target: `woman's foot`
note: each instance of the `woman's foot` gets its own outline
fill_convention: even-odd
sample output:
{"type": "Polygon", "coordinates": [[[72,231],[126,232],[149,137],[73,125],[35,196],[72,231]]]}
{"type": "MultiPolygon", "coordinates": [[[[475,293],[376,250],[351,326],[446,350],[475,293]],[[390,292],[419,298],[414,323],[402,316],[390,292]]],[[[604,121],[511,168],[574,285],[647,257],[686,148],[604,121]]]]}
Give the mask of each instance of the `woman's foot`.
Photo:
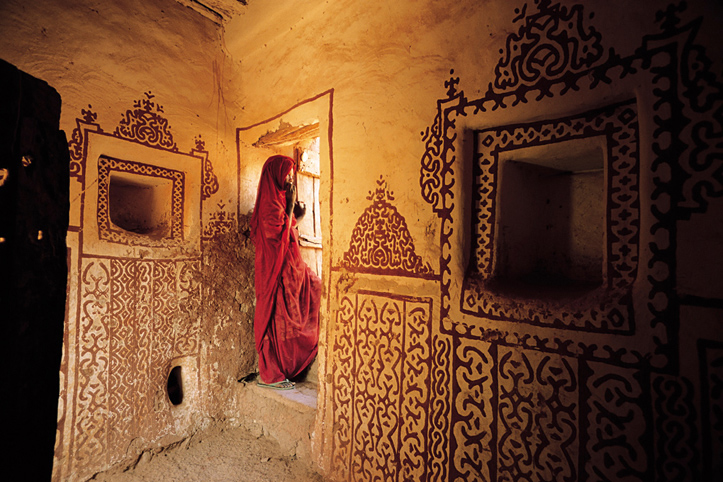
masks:
{"type": "Polygon", "coordinates": [[[279,390],[289,390],[295,388],[295,383],[286,379],[281,381],[273,383],[267,384],[259,380],[256,384],[261,387],[274,389],[279,390]]]}

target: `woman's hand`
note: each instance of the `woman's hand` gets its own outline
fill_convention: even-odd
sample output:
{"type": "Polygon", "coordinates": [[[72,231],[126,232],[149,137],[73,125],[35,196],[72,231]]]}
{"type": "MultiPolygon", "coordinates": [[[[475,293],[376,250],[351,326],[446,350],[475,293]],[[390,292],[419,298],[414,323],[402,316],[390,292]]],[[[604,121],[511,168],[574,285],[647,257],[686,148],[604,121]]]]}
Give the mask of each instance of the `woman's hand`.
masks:
{"type": "Polygon", "coordinates": [[[296,200],[296,187],[293,183],[287,186],[286,193],[286,211],[290,216],[295,206],[296,200]]]}
{"type": "Polygon", "coordinates": [[[306,213],[306,206],[304,202],[300,201],[299,201],[295,203],[294,212],[293,212],[297,222],[301,220],[304,216],[306,213]]]}

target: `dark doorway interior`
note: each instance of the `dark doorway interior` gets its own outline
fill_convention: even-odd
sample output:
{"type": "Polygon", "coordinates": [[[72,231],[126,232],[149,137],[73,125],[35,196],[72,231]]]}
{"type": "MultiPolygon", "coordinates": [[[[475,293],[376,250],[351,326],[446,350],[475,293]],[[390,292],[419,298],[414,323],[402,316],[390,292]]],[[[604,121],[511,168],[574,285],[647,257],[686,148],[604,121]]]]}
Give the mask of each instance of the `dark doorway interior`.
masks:
{"type": "Polygon", "coordinates": [[[0,258],[0,351],[3,363],[0,369],[4,420],[2,426],[4,476],[9,480],[51,480],[59,391],[59,372],[61,359],[68,273],[66,237],[69,218],[69,154],[65,135],[59,128],[61,101],[59,94],[46,83],[23,72],[4,61],[0,61],[0,177],[0,258]]]}

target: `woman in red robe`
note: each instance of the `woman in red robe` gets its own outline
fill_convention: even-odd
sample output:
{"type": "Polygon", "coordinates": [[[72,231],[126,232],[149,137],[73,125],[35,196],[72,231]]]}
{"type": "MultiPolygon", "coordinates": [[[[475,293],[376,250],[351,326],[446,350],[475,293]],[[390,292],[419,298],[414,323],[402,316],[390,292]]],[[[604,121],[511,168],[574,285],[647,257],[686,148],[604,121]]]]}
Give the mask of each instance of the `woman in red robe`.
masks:
{"type": "Polygon", "coordinates": [[[311,364],[317,353],[321,280],[305,263],[301,257],[294,211],[297,206],[293,173],[294,161],[290,157],[277,155],[267,159],[262,170],[255,207],[251,221],[251,234],[255,247],[255,277],[256,305],[254,323],[255,343],[259,358],[260,385],[280,389],[290,389],[295,386],[288,380],[295,377],[311,364]]]}

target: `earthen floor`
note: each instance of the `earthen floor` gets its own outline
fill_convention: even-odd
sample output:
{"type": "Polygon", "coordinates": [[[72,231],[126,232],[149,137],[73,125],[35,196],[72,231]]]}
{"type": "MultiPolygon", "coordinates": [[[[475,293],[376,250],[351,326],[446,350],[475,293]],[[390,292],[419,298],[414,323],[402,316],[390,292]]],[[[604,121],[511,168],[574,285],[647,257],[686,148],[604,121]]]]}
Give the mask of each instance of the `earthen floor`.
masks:
{"type": "Polygon", "coordinates": [[[292,456],[285,455],[277,442],[269,436],[256,437],[252,432],[242,427],[207,430],[161,453],[155,454],[145,453],[134,467],[122,472],[98,474],[91,480],[105,482],[263,482],[269,481],[320,482],[326,480],[320,475],[313,472],[301,461],[292,456]]]}

